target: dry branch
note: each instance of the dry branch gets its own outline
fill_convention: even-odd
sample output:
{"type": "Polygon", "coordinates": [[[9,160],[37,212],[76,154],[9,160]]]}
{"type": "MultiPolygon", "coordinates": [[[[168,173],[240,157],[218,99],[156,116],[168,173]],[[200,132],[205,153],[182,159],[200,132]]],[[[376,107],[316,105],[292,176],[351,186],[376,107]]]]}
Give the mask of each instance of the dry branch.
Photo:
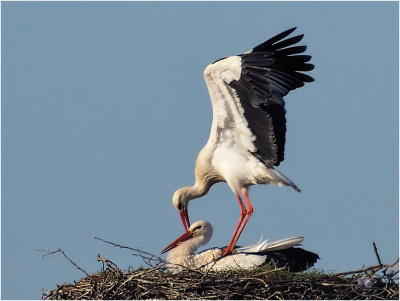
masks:
{"type": "Polygon", "coordinates": [[[58,248],[59,249],[52,251],[38,250],[39,252],[43,252],[47,253],[43,255],[42,258],[43,258],[50,255],[55,254],[60,252],[65,258],[79,270],[83,272],[86,276],[89,276],[89,274],[84,270],[68,257],[62,249],[58,248]]]}
{"type": "Polygon", "coordinates": [[[158,263],[163,261],[164,260],[160,257],[145,251],[143,251],[137,248],[133,248],[128,246],[124,246],[117,243],[111,242],[101,238],[94,236],[95,239],[119,248],[122,249],[126,249],[130,250],[134,252],[132,255],[136,256],[140,256],[147,264],[152,266],[151,262],[155,261],[156,262],[158,263]]]}
{"type": "Polygon", "coordinates": [[[373,242],[373,248],[378,261],[378,264],[382,265],[382,263],[379,255],[378,252],[375,242],[374,240],[373,242]]]}

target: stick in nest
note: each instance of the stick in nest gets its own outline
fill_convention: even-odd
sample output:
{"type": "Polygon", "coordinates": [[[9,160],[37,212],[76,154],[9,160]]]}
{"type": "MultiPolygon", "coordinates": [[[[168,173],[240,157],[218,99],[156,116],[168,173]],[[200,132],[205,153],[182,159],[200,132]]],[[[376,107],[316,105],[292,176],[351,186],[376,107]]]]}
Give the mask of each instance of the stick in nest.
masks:
{"type": "Polygon", "coordinates": [[[101,257],[100,254],[97,254],[97,261],[98,261],[102,262],[103,266],[103,272],[104,270],[104,264],[106,264],[108,268],[119,270],[118,266],[113,262],[112,261],[101,257]]]}
{"type": "Polygon", "coordinates": [[[47,256],[50,255],[58,253],[62,253],[63,256],[79,270],[83,272],[86,276],[89,276],[89,274],[84,270],[68,257],[64,251],[62,249],[58,248],[59,249],[53,251],[39,250],[36,251],[43,252],[47,253],[43,255],[42,258],[42,259],[47,256]]]}
{"type": "Polygon", "coordinates": [[[379,255],[378,252],[375,242],[376,241],[373,241],[373,245],[374,251],[378,261],[379,265],[382,265],[382,263],[379,255]]]}
{"type": "Polygon", "coordinates": [[[399,257],[394,263],[390,264],[385,264],[387,265],[382,264],[376,245],[374,241],[373,242],[373,249],[378,261],[378,265],[371,266],[367,268],[364,267],[360,269],[346,272],[336,273],[333,275],[337,276],[353,274],[357,274],[362,273],[369,272],[370,276],[379,271],[379,270],[383,270],[383,274],[385,275],[387,270],[392,267],[394,267],[398,264],[399,260],[399,257]]]}
{"type": "Polygon", "coordinates": [[[117,247],[121,249],[128,249],[135,252],[133,255],[142,257],[145,262],[150,266],[154,266],[150,263],[153,261],[155,261],[158,263],[165,261],[162,258],[148,252],[140,250],[141,249],[134,248],[127,246],[122,245],[108,241],[104,239],[94,236],[94,238],[98,240],[111,245],[115,247],[117,247]]]}

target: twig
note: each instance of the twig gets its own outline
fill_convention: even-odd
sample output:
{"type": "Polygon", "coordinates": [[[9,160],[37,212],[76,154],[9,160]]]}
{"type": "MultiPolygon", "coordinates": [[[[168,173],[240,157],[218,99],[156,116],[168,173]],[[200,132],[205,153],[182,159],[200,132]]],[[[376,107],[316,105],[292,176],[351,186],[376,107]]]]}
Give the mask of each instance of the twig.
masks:
{"type": "Polygon", "coordinates": [[[394,263],[386,265],[382,264],[376,245],[374,240],[373,242],[373,249],[378,261],[378,265],[373,266],[366,268],[362,268],[358,270],[348,271],[349,272],[334,273],[333,275],[337,276],[353,274],[357,274],[365,272],[369,272],[370,276],[371,278],[373,274],[382,269],[386,269],[382,272],[385,274],[387,270],[391,267],[395,266],[399,261],[399,257],[394,263]]]}
{"type": "Polygon", "coordinates": [[[89,277],[90,275],[84,270],[80,267],[73,261],[68,257],[62,249],[58,248],[57,250],[53,251],[37,250],[41,252],[45,252],[47,253],[42,256],[42,259],[47,256],[50,255],[58,253],[62,253],[65,258],[71,263],[79,270],[83,272],[85,275],[89,277]]]}
{"type": "Polygon", "coordinates": [[[394,263],[386,265],[380,264],[366,268],[363,268],[356,270],[345,272],[337,273],[333,273],[334,276],[338,276],[352,274],[356,274],[370,271],[374,271],[375,272],[381,269],[388,268],[395,266],[399,261],[399,259],[397,259],[394,263]]]}
{"type": "Polygon", "coordinates": [[[99,261],[103,263],[103,270],[104,268],[104,264],[108,265],[107,266],[107,267],[112,268],[118,270],[119,270],[118,266],[110,260],[106,259],[101,257],[100,254],[97,254],[97,261],[99,261]]]}
{"type": "Polygon", "coordinates": [[[378,252],[375,242],[373,240],[373,245],[374,251],[378,261],[379,265],[382,265],[382,263],[379,255],[378,252]]]}
{"type": "Polygon", "coordinates": [[[284,270],[285,268],[286,267],[282,267],[278,268],[275,268],[271,270],[267,270],[265,271],[254,275],[254,277],[257,277],[271,273],[284,270]]]}
{"type": "Polygon", "coordinates": [[[143,254],[150,256],[151,257],[147,259],[154,260],[154,258],[155,258],[160,261],[164,261],[163,260],[162,258],[148,252],[140,250],[140,249],[133,248],[128,246],[124,246],[119,244],[108,241],[104,239],[100,238],[96,236],[94,236],[94,238],[100,241],[113,245],[114,247],[118,247],[121,249],[128,249],[138,253],[143,254]]]}

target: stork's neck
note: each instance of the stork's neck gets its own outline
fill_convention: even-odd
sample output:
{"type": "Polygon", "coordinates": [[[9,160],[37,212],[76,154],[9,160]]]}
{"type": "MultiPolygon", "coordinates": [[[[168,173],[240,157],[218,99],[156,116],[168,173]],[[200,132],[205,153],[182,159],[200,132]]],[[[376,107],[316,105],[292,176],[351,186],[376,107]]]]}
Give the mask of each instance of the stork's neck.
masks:
{"type": "Polygon", "coordinates": [[[188,200],[193,200],[191,199],[199,198],[205,195],[209,190],[211,186],[212,185],[207,185],[205,182],[201,181],[196,181],[196,182],[193,186],[187,187],[183,187],[182,190],[184,190],[184,194],[185,194],[188,200]]]}
{"type": "Polygon", "coordinates": [[[204,236],[198,236],[187,240],[181,243],[176,247],[169,252],[169,256],[173,253],[178,253],[182,255],[184,254],[187,255],[193,255],[196,251],[201,245],[205,244],[205,240],[204,236]]]}
{"type": "Polygon", "coordinates": [[[175,272],[182,270],[182,266],[190,267],[191,268],[195,267],[195,252],[199,247],[207,242],[203,236],[197,236],[199,237],[194,237],[188,240],[181,243],[176,247],[169,251],[168,255],[167,260],[172,265],[171,269],[175,272]]]}

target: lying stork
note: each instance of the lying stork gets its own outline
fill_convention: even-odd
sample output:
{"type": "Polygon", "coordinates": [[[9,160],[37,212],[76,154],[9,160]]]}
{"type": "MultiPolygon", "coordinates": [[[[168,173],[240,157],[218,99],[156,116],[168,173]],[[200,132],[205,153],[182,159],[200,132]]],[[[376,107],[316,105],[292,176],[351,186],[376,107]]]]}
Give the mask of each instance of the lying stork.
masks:
{"type": "Polygon", "coordinates": [[[213,233],[212,225],[208,222],[204,221],[197,221],[181,236],[165,248],[162,253],[169,251],[167,258],[168,266],[169,270],[174,273],[178,273],[185,268],[194,269],[209,269],[218,271],[230,269],[251,269],[262,265],[273,260],[278,267],[286,266],[290,271],[295,272],[302,271],[314,265],[319,257],[316,253],[293,247],[298,245],[303,241],[303,237],[297,237],[289,238],[273,242],[263,241],[251,246],[235,248],[234,254],[223,256],[223,248],[213,248],[196,254],[196,251],[199,247],[208,243],[213,233]]]}

